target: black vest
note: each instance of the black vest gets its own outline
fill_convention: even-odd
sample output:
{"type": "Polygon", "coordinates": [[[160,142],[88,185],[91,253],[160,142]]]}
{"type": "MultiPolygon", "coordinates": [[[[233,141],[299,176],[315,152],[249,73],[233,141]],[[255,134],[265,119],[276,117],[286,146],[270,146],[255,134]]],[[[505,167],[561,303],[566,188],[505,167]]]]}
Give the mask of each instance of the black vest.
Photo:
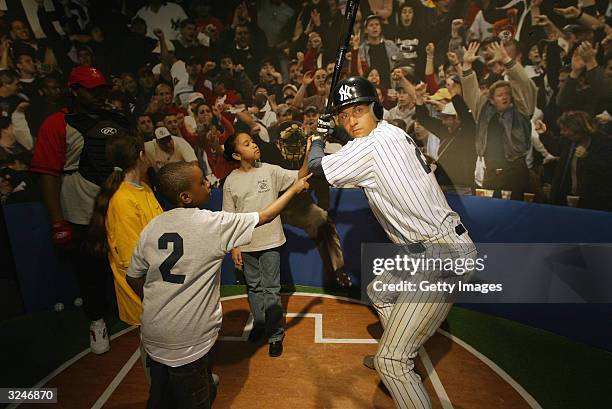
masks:
{"type": "Polygon", "coordinates": [[[107,111],[99,111],[95,113],[75,113],[66,115],[66,122],[82,134],[84,141],[83,147],[79,161],[79,173],[87,180],[99,186],[101,186],[112,172],[113,167],[106,157],[106,142],[109,137],[115,134],[120,130],[126,131],[131,129],[130,122],[125,116],[117,112],[107,111]]]}

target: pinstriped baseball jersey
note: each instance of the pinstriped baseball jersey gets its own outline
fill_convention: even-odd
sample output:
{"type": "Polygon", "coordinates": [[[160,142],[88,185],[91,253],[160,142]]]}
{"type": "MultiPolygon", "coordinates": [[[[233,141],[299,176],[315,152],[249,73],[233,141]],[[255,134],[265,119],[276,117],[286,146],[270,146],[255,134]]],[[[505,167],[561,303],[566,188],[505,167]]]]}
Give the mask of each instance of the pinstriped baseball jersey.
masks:
{"type": "Polygon", "coordinates": [[[459,221],[459,217],[448,205],[445,197],[423,155],[412,139],[404,131],[382,120],[368,136],[355,139],[347,144],[339,151],[322,159],[322,167],[327,179],[332,186],[354,185],[362,187],[368,200],[372,211],[392,242],[400,244],[418,241],[426,241],[450,231],[459,221]]]}

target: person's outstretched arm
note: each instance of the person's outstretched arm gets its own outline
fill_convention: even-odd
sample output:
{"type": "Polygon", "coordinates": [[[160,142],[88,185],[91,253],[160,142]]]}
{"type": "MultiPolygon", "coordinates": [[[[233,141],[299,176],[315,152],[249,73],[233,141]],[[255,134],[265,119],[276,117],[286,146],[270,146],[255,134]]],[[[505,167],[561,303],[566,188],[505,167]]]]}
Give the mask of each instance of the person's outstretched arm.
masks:
{"type": "Polygon", "coordinates": [[[274,220],[296,195],[308,189],[309,185],[308,181],[313,174],[310,174],[297,180],[287,191],[271,204],[263,210],[259,212],[259,221],[257,226],[260,226],[274,220]]]}

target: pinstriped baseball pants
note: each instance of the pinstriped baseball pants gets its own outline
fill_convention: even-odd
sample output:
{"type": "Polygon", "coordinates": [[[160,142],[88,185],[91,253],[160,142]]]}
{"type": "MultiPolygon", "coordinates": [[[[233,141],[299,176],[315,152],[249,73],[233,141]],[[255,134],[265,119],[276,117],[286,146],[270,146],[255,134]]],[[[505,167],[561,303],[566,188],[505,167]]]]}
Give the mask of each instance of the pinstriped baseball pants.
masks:
{"type": "MultiPolygon", "coordinates": [[[[433,335],[448,315],[456,296],[446,292],[402,291],[394,302],[377,302],[373,298],[373,305],[377,312],[384,330],[374,360],[374,365],[381,379],[391,394],[397,409],[431,409],[431,402],[419,375],[414,370],[414,360],[423,344],[433,335]]],[[[462,236],[449,235],[447,244],[440,246],[435,245],[426,250],[427,257],[454,258],[476,258],[476,248],[466,232],[462,236]]],[[[406,280],[417,284],[423,280],[432,282],[441,281],[451,284],[469,281],[469,273],[464,275],[446,274],[433,271],[419,273],[406,280]]],[[[386,277],[384,273],[381,277],[386,282],[398,281],[397,277],[386,277]]],[[[370,286],[367,293],[371,293],[370,286]]]]}

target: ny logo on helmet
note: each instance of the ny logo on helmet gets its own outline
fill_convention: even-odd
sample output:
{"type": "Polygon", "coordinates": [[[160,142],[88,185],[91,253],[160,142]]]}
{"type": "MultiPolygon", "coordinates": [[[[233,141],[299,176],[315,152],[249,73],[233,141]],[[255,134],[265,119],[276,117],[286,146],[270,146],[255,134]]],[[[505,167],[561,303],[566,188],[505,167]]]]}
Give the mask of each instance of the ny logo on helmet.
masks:
{"type": "Polygon", "coordinates": [[[346,100],[351,98],[353,89],[349,86],[345,84],[339,89],[340,100],[341,102],[346,101],[346,100]]]}

